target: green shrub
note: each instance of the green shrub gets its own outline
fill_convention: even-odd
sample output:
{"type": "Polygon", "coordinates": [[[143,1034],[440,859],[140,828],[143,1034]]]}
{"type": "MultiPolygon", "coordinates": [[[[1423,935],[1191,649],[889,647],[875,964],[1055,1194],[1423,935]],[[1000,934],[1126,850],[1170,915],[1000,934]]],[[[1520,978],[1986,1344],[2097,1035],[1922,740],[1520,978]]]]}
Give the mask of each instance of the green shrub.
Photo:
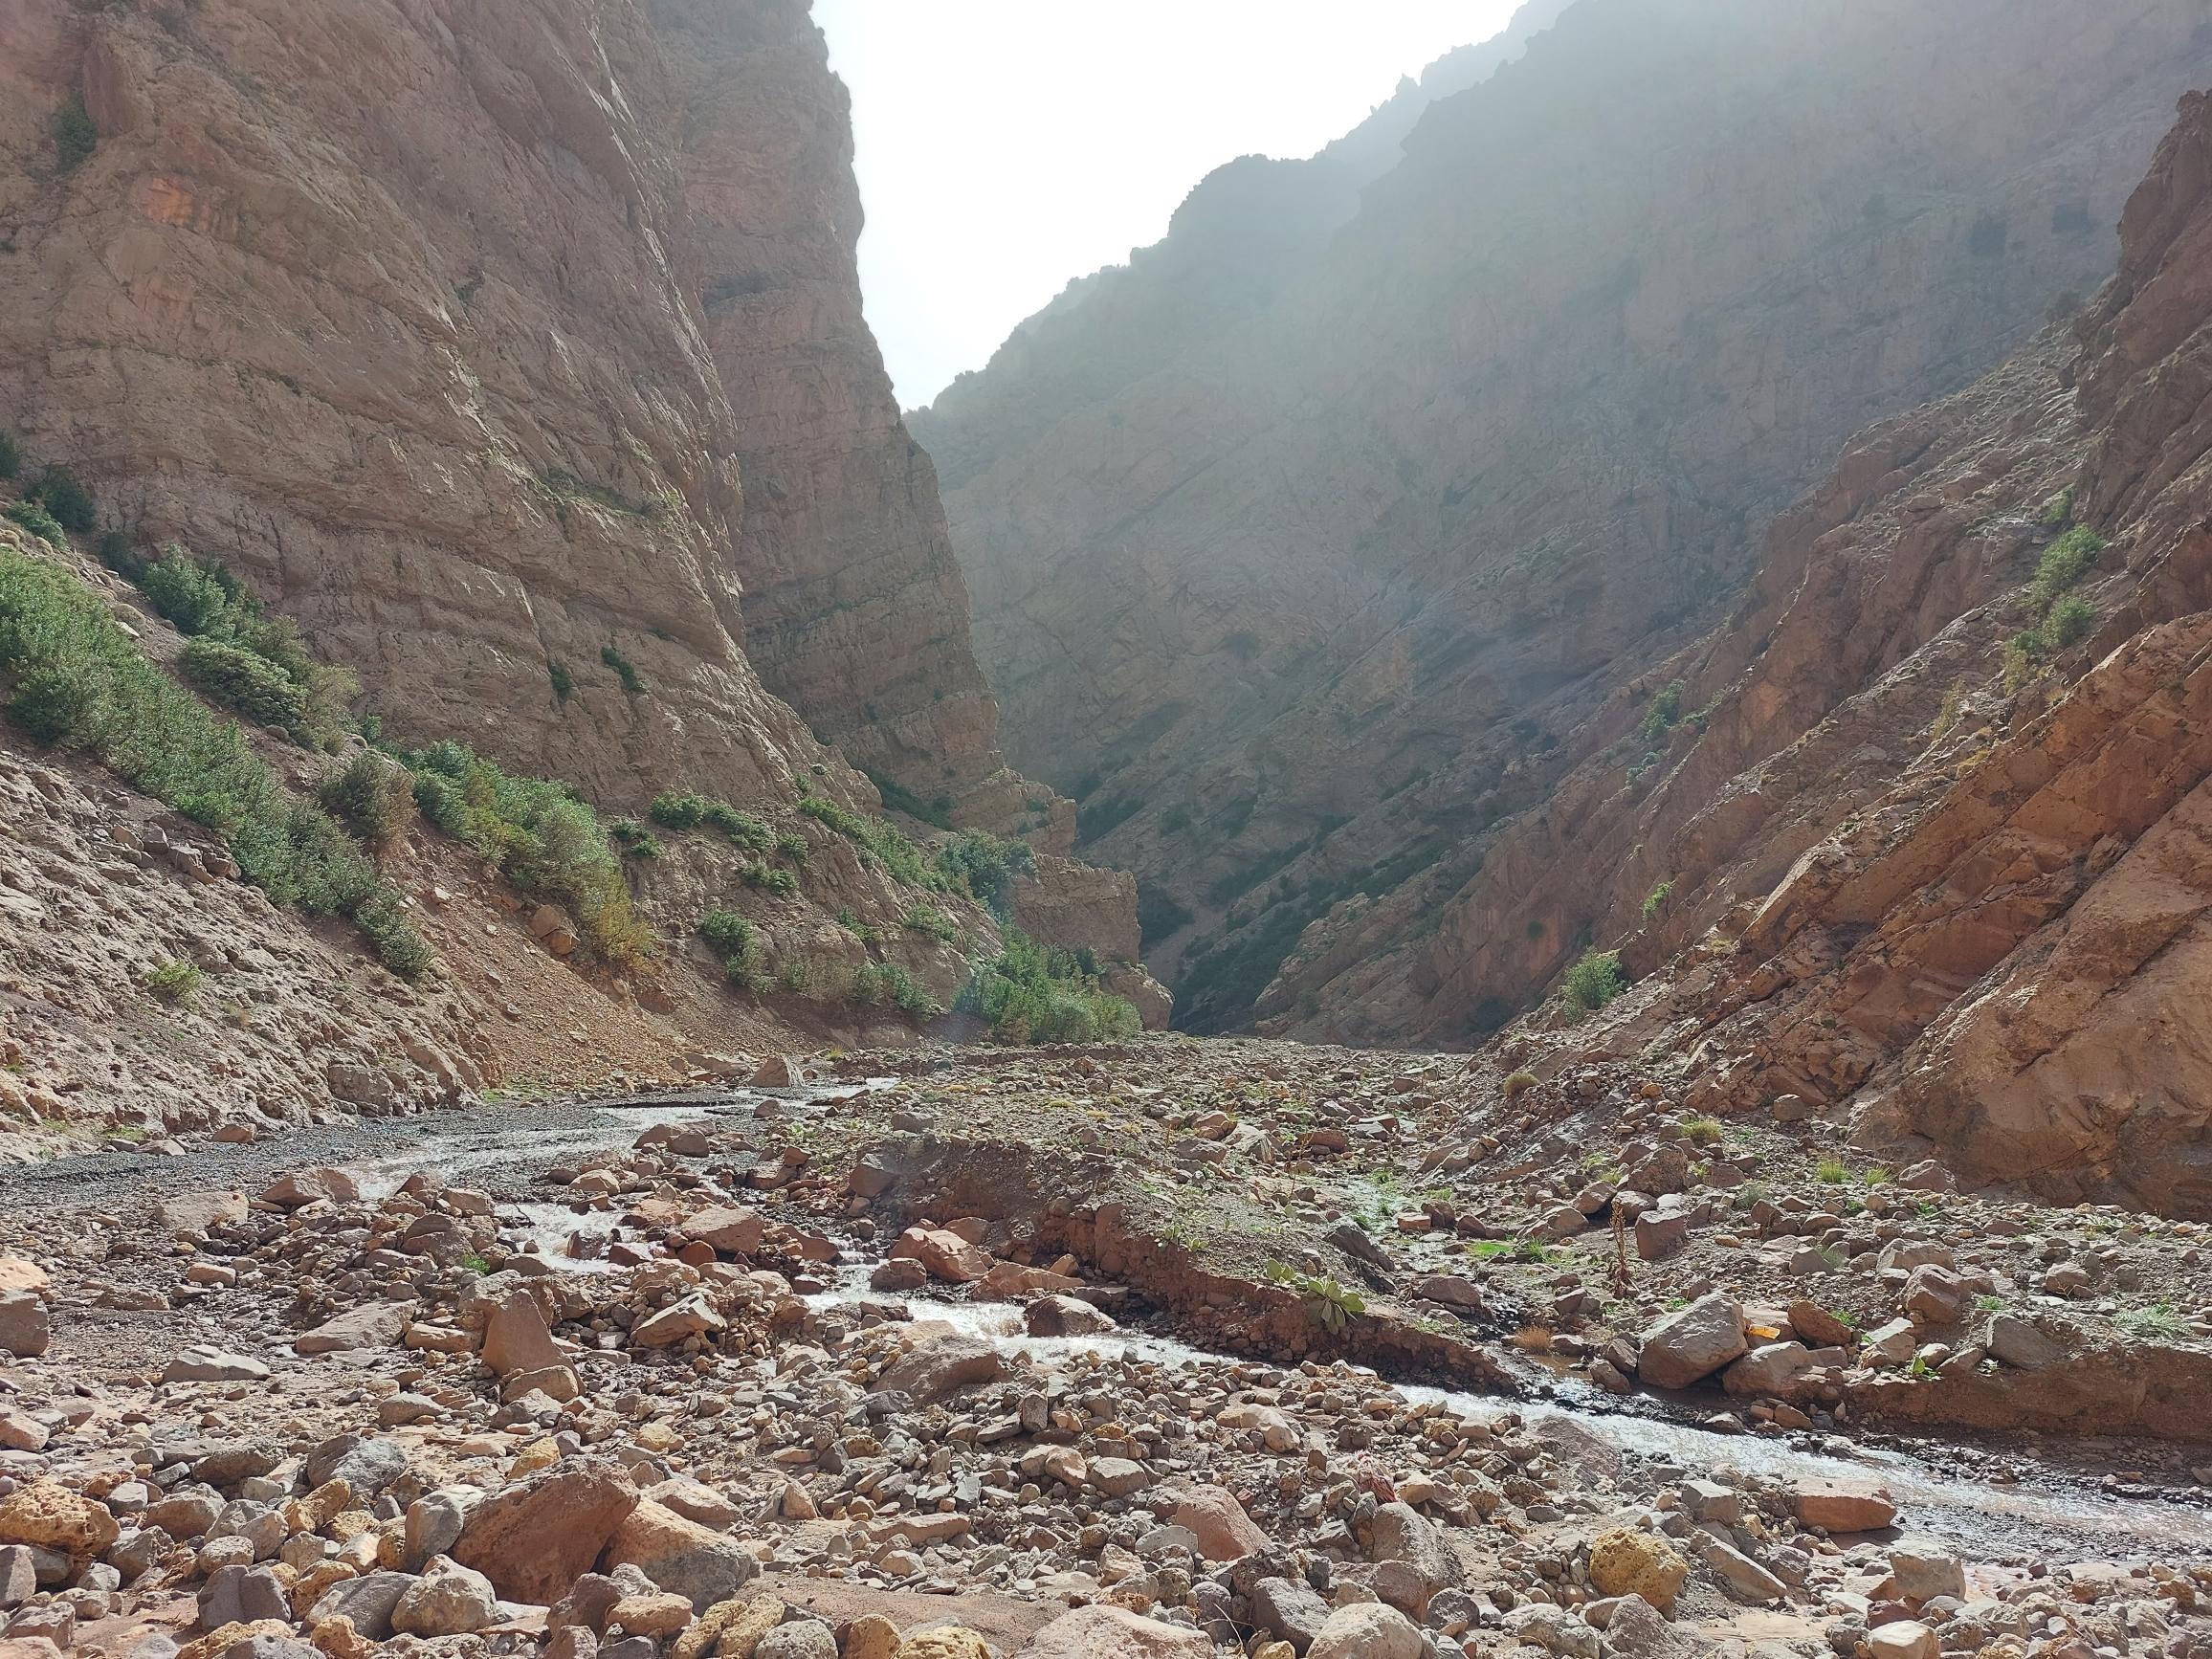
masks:
{"type": "Polygon", "coordinates": [[[88,111],[81,91],[71,90],[49,122],[49,135],[55,147],[58,171],[66,172],[74,169],[94,153],[99,140],[99,131],[88,111]]]}
{"type": "Polygon", "coordinates": [[[987,1021],[994,1038],[1006,1043],[1081,1043],[1136,1036],[1142,1027],[1135,1006],[1125,999],[1103,992],[1098,984],[1096,963],[1085,955],[1042,946],[1016,930],[1007,929],[1002,955],[976,969],[956,1006],[987,1021]]]}
{"type": "Polygon", "coordinates": [[[747,919],[730,911],[717,909],[703,916],[696,930],[724,966],[725,979],[734,985],[755,991],[764,988],[767,982],[762,960],[763,954],[756,931],[747,919]]]}
{"type": "Polygon", "coordinates": [[[1696,1146],[1707,1147],[1718,1144],[1723,1139],[1723,1126],[1718,1119],[1709,1116],[1696,1116],[1685,1119],[1680,1126],[1681,1136],[1696,1146]]]}
{"type": "Polygon", "coordinates": [[[739,878],[749,887],[767,892],[778,897],[787,898],[795,896],[798,890],[798,880],[789,871],[757,862],[747,862],[738,871],[739,878]]]}
{"type": "Polygon", "coordinates": [[[1671,896],[1672,884],[1670,880],[1658,884],[1647,897],[1642,906],[1642,919],[1648,923],[1665,909],[1671,896]]]}
{"type": "Polygon", "coordinates": [[[768,826],[757,815],[738,808],[725,802],[714,801],[707,805],[701,815],[704,825],[719,831],[740,848],[754,852],[766,852],[773,844],[773,835],[768,826]]]}
{"type": "Polygon", "coordinates": [[[29,498],[39,501],[65,529],[87,534],[97,527],[97,514],[93,498],[66,468],[56,465],[48,465],[37,482],[26,493],[29,498]]]}
{"type": "Polygon", "coordinates": [[[676,794],[665,792],[655,797],[649,807],[649,815],[653,822],[665,828],[679,830],[696,828],[701,823],[713,803],[706,798],[695,793],[676,794]]]}
{"type": "Polygon", "coordinates": [[[21,464],[21,453],[17,440],[11,432],[0,429],[0,480],[12,480],[17,476],[21,464]]]}
{"type": "Polygon", "coordinates": [[[656,859],[663,853],[662,845],[640,821],[630,817],[623,817],[613,821],[608,828],[609,836],[626,856],[646,861],[656,859]]]}
{"type": "Polygon", "coordinates": [[[1530,1089],[1536,1087],[1539,1080],[1535,1073],[1524,1070],[1519,1070],[1508,1075],[1503,1081],[1503,1090],[1509,1102],[1516,1100],[1530,1089]]]}
{"type": "Polygon", "coordinates": [[[359,841],[373,851],[387,849],[400,840],[412,806],[412,778],[392,757],[372,750],[364,750],[320,786],[319,799],[359,841]]]}
{"type": "Polygon", "coordinates": [[[977,830],[967,830],[938,850],[934,859],[938,870],[955,886],[965,891],[1004,921],[1011,915],[1013,884],[1018,877],[1035,874],[1034,850],[1019,839],[1004,839],[977,830]]]}
{"type": "Polygon", "coordinates": [[[558,704],[564,704],[574,693],[575,683],[571,672],[558,660],[548,658],[546,663],[550,683],[558,704]]]}
{"type": "Polygon", "coordinates": [[[920,934],[941,942],[949,942],[958,937],[959,929],[953,918],[935,906],[918,905],[908,910],[901,918],[901,925],[905,930],[920,934]]]}
{"type": "Polygon", "coordinates": [[[2040,527],[2052,530],[2064,529],[2070,521],[2073,508],[2074,491],[2068,486],[2046,499],[2038,513],[2036,521],[2040,527]]]}
{"type": "Polygon", "coordinates": [[[1647,742],[1652,741],[1678,723],[1685,692],[1684,682],[1677,680],[1670,683],[1656,696],[1638,727],[1638,735],[1647,742]]]}
{"type": "Polygon", "coordinates": [[[2093,630],[2097,618],[2094,607],[2080,595],[2068,595],[2054,606],[2044,626],[2043,632],[2054,648],[2062,650],[2070,647],[2093,630]]]}
{"type": "Polygon", "coordinates": [[[806,794],[798,804],[798,809],[843,835],[874,859],[898,882],[938,892],[947,891],[950,883],[942,872],[926,864],[913,842],[889,823],[863,815],[823,797],[806,794]]]}
{"type": "Polygon", "coordinates": [[[188,1003],[202,984],[202,973],[196,965],[188,961],[170,960],[158,965],[147,973],[143,983],[148,993],[158,1000],[174,1006],[188,1003]]]}
{"type": "Polygon", "coordinates": [[[2039,618],[2046,616],[2058,600],[2090,569],[2108,544],[2105,539],[2087,526],[2077,526],[2058,538],[2043,552],[2030,589],[2030,601],[2039,618]]]}
{"type": "Polygon", "coordinates": [[[188,639],[179,664],[186,679],[218,702],[265,726],[299,736],[304,729],[305,697],[301,689],[273,664],[248,650],[206,636],[188,639]]]}
{"type": "Polygon", "coordinates": [[[1570,1004],[1586,1011],[1594,1011],[1604,1007],[1626,989],[1628,982],[1616,953],[1592,951],[1586,954],[1569,969],[1564,982],[1565,996],[1570,1004]]]}
{"type": "Polygon", "coordinates": [[[903,966],[894,963],[869,963],[855,972],[852,983],[852,1001],[864,1006],[893,1005],[914,1019],[928,1019],[943,1011],[903,966]]]}
{"type": "Polygon", "coordinates": [[[632,695],[642,695],[648,691],[647,684],[634,664],[612,645],[603,646],[600,655],[604,664],[615,673],[626,693],[632,695]]]}
{"type": "Polygon", "coordinates": [[[804,837],[792,831],[779,831],[774,838],[774,850],[777,854],[802,864],[806,861],[810,851],[809,845],[804,837]]]}
{"type": "Polygon", "coordinates": [[[623,968],[639,967],[652,953],[651,934],[635,915],[621,864],[592,808],[561,783],[516,777],[459,742],[448,740],[402,756],[415,775],[415,802],[433,826],[468,845],[525,895],[562,905],[575,920],[583,942],[600,959],[623,968]]]}
{"type": "Polygon", "coordinates": [[[31,534],[55,546],[63,545],[66,542],[65,530],[37,500],[23,499],[10,504],[6,509],[6,516],[31,534]]]}
{"type": "Polygon", "coordinates": [[[339,915],[356,921],[393,972],[416,978],[430,966],[431,955],[400,910],[398,897],[328,812],[291,794],[232,721],[219,719],[160,669],[114,622],[101,600],[70,576],[43,562],[0,549],[0,671],[12,682],[7,709],[36,741],[88,751],[120,778],[215,831],[227,843],[244,876],[276,902],[313,916],[339,915]]]}

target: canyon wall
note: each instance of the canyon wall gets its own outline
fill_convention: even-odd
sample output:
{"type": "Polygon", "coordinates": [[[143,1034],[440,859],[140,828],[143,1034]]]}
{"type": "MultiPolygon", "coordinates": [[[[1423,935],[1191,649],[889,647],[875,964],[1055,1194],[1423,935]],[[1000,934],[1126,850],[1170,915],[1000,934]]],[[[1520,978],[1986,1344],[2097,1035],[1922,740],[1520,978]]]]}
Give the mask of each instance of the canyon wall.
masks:
{"type": "MultiPolygon", "coordinates": [[[[954,537],[976,599],[978,650],[1006,707],[1011,758],[1081,799],[1086,848],[1138,872],[1147,891],[1145,951],[1195,1029],[1243,1025],[1257,1006],[1287,1029],[1378,1038],[1474,1035],[1511,1016],[1582,947],[1590,906],[1501,918],[1450,1023],[1419,997],[1378,994],[1379,958],[1424,943],[1501,828],[1551,800],[1589,728],[1624,698],[1632,728],[1664,682],[1643,681],[1757,582],[1767,522],[1866,422],[1968,384],[2111,272],[2114,223],[2186,88],[2212,77],[2212,26],[2195,0],[1770,6],[1752,0],[1578,0],[1483,81],[1430,103],[1346,219],[1255,294],[1209,266],[1183,223],[1161,248],[1073,290],[914,424],[943,467],[954,537]],[[1146,305],[1199,313],[1164,357],[1114,367],[1146,305]],[[1308,969],[1259,999],[1307,927],[1339,908],[1370,918],[1302,947],[1308,969]]],[[[1296,165],[1269,169],[1277,201],[1301,194],[1296,165]]]]}
{"type": "Polygon", "coordinates": [[[801,774],[870,805],[874,796],[814,740],[926,797],[967,792],[1003,766],[928,463],[903,432],[861,311],[852,254],[859,224],[846,102],[804,0],[709,5],[672,0],[338,0],[305,9],[260,0],[102,9],[16,0],[0,13],[0,416],[37,456],[71,464],[141,547],[178,539],[225,561],[363,679],[371,702],[401,736],[458,736],[512,763],[570,778],[611,804],[689,783],[739,799],[784,793],[801,774]],[[51,123],[78,98],[98,142],[70,166],[51,123]]]}

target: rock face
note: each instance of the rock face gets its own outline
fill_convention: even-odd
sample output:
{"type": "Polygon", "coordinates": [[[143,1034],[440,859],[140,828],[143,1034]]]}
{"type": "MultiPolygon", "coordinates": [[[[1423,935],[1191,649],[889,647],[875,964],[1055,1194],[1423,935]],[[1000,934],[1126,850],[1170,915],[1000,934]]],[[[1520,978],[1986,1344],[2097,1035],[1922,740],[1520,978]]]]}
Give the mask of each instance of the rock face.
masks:
{"type": "MultiPolygon", "coordinates": [[[[221,0],[175,14],[33,0],[0,18],[0,216],[12,230],[0,335],[0,410],[41,458],[68,460],[139,545],[180,540],[226,562],[362,681],[395,735],[458,738],[529,771],[558,755],[562,775],[613,805],[688,783],[741,802],[779,793],[825,762],[816,735],[922,797],[960,800],[1004,770],[929,465],[903,431],[860,311],[852,251],[859,225],[846,101],[804,0],[627,5],[514,0],[404,17],[351,0],[299,17],[273,0],[221,0]],[[78,95],[100,139],[77,166],[56,167],[50,117],[78,95]]],[[[987,791],[993,828],[1049,827],[1055,809],[1044,790],[987,791]]]]}
{"type": "Polygon", "coordinates": [[[1957,386],[2019,345],[2064,290],[2085,291],[2110,272],[2112,224],[2183,90],[2212,74],[2212,47],[2184,0],[1772,7],[1750,0],[1581,0],[1502,74],[1431,103],[1349,220],[1254,289],[1207,250],[1239,231],[1213,209],[1261,182],[1288,203],[1319,201],[1321,170],[1239,166],[1196,197],[1164,244],[1072,290],[915,425],[941,466],[955,539],[976,598],[978,650],[1006,704],[1012,758],[1082,799],[1087,845],[1138,871],[1148,891],[1146,957],[1200,1030],[1263,1018],[1304,1035],[1466,1037],[1507,1018],[1582,947],[1577,911],[1552,896],[1607,867],[1498,868],[1488,827],[1540,812],[1588,736],[1640,765],[1662,660],[1761,564],[1761,530],[1857,427],[1957,386]],[[1516,902],[1446,920],[1435,950],[1383,961],[1424,932],[1477,867],[1516,902]],[[1160,354],[1123,347],[1146,332],[1171,342],[1160,354]],[[1451,953],[1479,947],[1489,960],[1467,975],[1451,953]]]}

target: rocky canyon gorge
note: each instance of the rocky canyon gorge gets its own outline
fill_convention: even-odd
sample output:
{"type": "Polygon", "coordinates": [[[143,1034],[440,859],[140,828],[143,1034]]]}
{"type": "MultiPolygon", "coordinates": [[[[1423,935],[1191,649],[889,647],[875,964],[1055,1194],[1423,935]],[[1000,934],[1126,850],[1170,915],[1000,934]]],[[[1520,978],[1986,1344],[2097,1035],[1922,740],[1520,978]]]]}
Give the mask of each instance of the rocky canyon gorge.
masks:
{"type": "Polygon", "coordinates": [[[809,0],[0,0],[0,1659],[2212,1659],[2212,5],[2206,0],[1539,0],[1434,62],[1313,156],[1231,160],[1195,186],[1160,241],[1073,283],[927,408],[902,414],[864,305],[853,102],[809,0]]]}

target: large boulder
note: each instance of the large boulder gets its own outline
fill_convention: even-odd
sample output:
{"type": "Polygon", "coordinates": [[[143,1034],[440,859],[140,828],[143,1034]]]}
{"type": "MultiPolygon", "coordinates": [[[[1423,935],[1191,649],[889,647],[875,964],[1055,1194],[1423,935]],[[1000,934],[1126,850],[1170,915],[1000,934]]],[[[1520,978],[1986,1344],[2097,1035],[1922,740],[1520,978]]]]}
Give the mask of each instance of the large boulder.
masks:
{"type": "Polygon", "coordinates": [[[1688,1388],[1743,1355],[1748,1349],[1740,1303],[1717,1290],[1659,1320],[1642,1335],[1637,1370],[1642,1381],[1652,1386],[1672,1389],[1688,1388]]]}
{"type": "Polygon", "coordinates": [[[461,1564],[485,1574],[503,1599],[546,1605],[562,1599],[578,1577],[591,1568],[619,1526],[639,1504],[638,1493],[626,1471],[610,1460],[585,1458],[561,1462],[486,1499],[470,1518],[451,1555],[461,1564]]]}
{"type": "Polygon", "coordinates": [[[1803,1483],[1794,1495],[1799,1519],[1807,1526],[1816,1526],[1834,1534],[1880,1530],[1896,1521],[1896,1506],[1887,1493],[1869,1483],[1839,1479],[1803,1483]]]}
{"type": "Polygon", "coordinates": [[[1003,1375],[1003,1360],[995,1347],[978,1338],[948,1334],[927,1338],[889,1366],[877,1381],[878,1389],[907,1393],[918,1405],[937,1402],[963,1388],[996,1381],[1003,1375]]]}
{"type": "Polygon", "coordinates": [[[988,1252],[947,1228],[908,1228],[887,1252],[892,1257],[918,1260],[931,1277],[949,1283],[973,1283],[985,1278],[995,1262],[988,1252]]]}
{"type": "Polygon", "coordinates": [[[1378,1565],[1376,1590],[1383,1599],[1417,1620],[1424,1616],[1430,1598],[1443,1589],[1460,1585],[1465,1570],[1437,1527],[1405,1503],[1394,1502],[1378,1507],[1372,1524],[1371,1557],[1378,1565]],[[1404,1573],[1385,1575],[1381,1569],[1388,1564],[1403,1567],[1404,1573]]]}
{"type": "Polygon", "coordinates": [[[1021,1651],[1024,1659],[1213,1659],[1214,1646],[1208,1638],[1196,1630],[1145,1618],[1120,1607],[1095,1604],[1068,1612],[1041,1628],[1021,1651]]]}
{"type": "Polygon", "coordinates": [[[1424,1645],[1421,1629],[1395,1608],[1377,1603],[1348,1604],[1333,1612],[1309,1648],[1306,1659],[1422,1659],[1424,1645]]]}
{"type": "Polygon", "coordinates": [[[1601,1535],[1593,1543],[1588,1563],[1590,1582],[1604,1597],[1637,1596],[1662,1613],[1670,1610],[1688,1577],[1689,1564],[1662,1537],[1629,1528],[1617,1528],[1601,1535]]]}
{"type": "Polygon", "coordinates": [[[603,1549],[603,1569],[609,1572],[624,1564],[634,1565],[663,1590],[687,1597],[700,1613],[729,1599],[759,1571],[759,1563],[729,1537],[648,1499],[637,1503],[617,1524],[603,1549]]]}
{"type": "Polygon", "coordinates": [[[1205,1485],[1183,1493],[1172,1515],[1173,1523],[1188,1529],[1198,1540],[1198,1554],[1207,1561],[1236,1561],[1266,1549],[1271,1541],[1229,1491],[1217,1485],[1205,1485]]]}
{"type": "Polygon", "coordinates": [[[721,1254],[739,1256],[757,1254],[762,1246],[764,1228],[763,1219],[757,1210],[741,1206],[724,1206],[702,1209],[689,1218],[680,1230],[685,1238],[705,1244],[721,1254]]]}
{"type": "Polygon", "coordinates": [[[31,1480],[0,1503],[0,1544],[25,1544],[79,1559],[100,1556],[116,1542],[121,1529],[108,1508],[50,1479],[31,1480]]]}
{"type": "Polygon", "coordinates": [[[500,1615],[494,1587],[487,1577],[443,1557],[431,1559],[420,1576],[405,1589],[391,1610],[390,1627],[398,1633],[429,1638],[472,1634],[499,1622],[500,1615]]]}
{"type": "Polygon", "coordinates": [[[543,1314],[534,1294],[520,1286],[504,1294],[486,1321],[481,1356],[484,1364],[502,1378],[522,1373],[545,1371],[567,1365],[568,1359],[555,1342],[543,1314]]]}

